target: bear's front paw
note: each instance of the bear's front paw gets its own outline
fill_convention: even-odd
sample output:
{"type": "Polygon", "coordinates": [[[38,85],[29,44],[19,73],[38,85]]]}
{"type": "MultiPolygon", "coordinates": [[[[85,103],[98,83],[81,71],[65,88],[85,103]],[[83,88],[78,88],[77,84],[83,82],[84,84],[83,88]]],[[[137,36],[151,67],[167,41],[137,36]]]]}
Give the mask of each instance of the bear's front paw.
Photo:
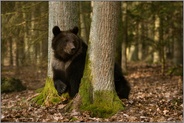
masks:
{"type": "Polygon", "coordinates": [[[61,94],[65,92],[67,87],[66,84],[62,83],[60,83],[60,87],[58,91],[59,96],[63,95],[61,94]]]}
{"type": "Polygon", "coordinates": [[[55,79],[54,84],[59,96],[61,96],[61,94],[65,92],[67,87],[67,85],[60,80],[56,80],[55,79]]]}

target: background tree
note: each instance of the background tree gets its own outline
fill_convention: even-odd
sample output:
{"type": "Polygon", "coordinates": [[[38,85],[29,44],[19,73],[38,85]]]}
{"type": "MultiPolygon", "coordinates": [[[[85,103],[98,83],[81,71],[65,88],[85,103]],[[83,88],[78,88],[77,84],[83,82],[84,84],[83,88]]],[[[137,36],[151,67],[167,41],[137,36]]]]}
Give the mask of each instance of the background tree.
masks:
{"type": "Polygon", "coordinates": [[[83,39],[86,43],[88,43],[90,30],[91,20],[90,13],[91,15],[91,3],[90,1],[86,1],[84,2],[80,2],[80,32],[81,30],[80,34],[83,39]]]}
{"type": "Polygon", "coordinates": [[[122,4],[122,20],[123,26],[120,28],[123,28],[122,31],[123,38],[121,46],[121,67],[124,74],[127,73],[127,57],[126,50],[128,38],[128,33],[127,29],[128,31],[128,25],[127,27],[128,20],[127,15],[128,5],[126,1],[125,0],[122,4]]]}

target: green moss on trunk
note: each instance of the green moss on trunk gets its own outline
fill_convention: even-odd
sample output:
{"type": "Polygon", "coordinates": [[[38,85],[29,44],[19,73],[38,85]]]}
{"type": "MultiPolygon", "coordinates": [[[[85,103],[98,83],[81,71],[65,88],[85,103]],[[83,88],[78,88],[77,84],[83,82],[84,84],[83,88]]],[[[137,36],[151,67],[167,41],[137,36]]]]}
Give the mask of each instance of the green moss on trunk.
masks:
{"type": "Polygon", "coordinates": [[[40,94],[32,99],[32,101],[38,104],[39,105],[43,105],[50,106],[50,105],[59,103],[61,100],[61,98],[58,94],[56,89],[55,89],[53,80],[51,78],[47,77],[45,85],[43,89],[40,94]]]}
{"type": "Polygon", "coordinates": [[[115,91],[109,91],[106,90],[102,91],[98,91],[94,92],[93,104],[90,106],[89,107],[90,111],[91,110],[93,116],[104,117],[108,117],[113,115],[119,111],[124,109],[122,102],[117,95],[115,91]]]}
{"type": "Polygon", "coordinates": [[[83,111],[88,111],[90,112],[92,116],[99,117],[109,117],[113,115],[119,111],[124,109],[122,102],[117,95],[115,91],[109,91],[105,90],[103,91],[99,91],[93,92],[92,81],[91,70],[90,66],[90,62],[88,58],[88,56],[86,60],[87,60],[83,77],[81,81],[80,90],[79,88],[79,93],[81,101],[80,106],[79,104],[79,109],[81,109],[83,111]]]}
{"type": "Polygon", "coordinates": [[[83,104],[82,110],[85,110],[90,112],[91,114],[91,116],[95,117],[99,117],[106,118],[111,116],[115,114],[119,111],[124,109],[123,105],[121,101],[118,97],[116,93],[117,92],[111,91],[103,90],[105,91],[100,91],[94,92],[94,96],[93,101],[92,103],[84,106],[83,104]]]}
{"type": "Polygon", "coordinates": [[[91,104],[92,100],[91,101],[92,97],[92,91],[93,93],[91,82],[92,79],[91,74],[91,72],[90,63],[89,58],[87,53],[86,62],[83,78],[82,77],[80,87],[79,91],[79,94],[81,98],[82,103],[80,107],[82,108],[80,109],[82,109],[87,106],[91,104]]]}

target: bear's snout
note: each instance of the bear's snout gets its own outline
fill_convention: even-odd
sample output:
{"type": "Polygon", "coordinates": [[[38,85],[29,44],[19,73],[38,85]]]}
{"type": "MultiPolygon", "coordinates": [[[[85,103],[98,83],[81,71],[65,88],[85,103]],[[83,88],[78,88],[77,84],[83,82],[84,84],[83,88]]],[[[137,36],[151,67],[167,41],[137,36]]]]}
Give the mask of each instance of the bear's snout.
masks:
{"type": "Polygon", "coordinates": [[[76,48],[74,46],[71,50],[71,52],[75,52],[76,50],[76,48]]]}
{"type": "Polygon", "coordinates": [[[69,43],[67,43],[66,49],[65,49],[68,54],[72,55],[76,52],[76,48],[74,44],[71,42],[69,43]]]}

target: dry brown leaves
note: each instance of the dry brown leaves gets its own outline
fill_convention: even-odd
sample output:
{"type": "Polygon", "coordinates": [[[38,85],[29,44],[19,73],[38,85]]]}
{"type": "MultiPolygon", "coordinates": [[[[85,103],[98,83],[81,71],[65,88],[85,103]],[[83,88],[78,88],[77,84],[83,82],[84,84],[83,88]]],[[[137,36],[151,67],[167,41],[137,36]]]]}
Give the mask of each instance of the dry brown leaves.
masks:
{"type": "Polygon", "coordinates": [[[8,122],[73,122],[71,121],[80,122],[111,122],[115,121],[124,122],[161,122],[178,121],[183,122],[183,98],[182,81],[181,77],[177,76],[162,76],[160,73],[160,67],[152,65],[153,66],[143,65],[132,65],[132,64],[128,66],[129,74],[126,78],[128,79],[132,87],[129,100],[122,100],[125,105],[125,110],[122,111],[107,119],[98,118],[94,117],[90,117],[89,113],[85,112],[81,113],[73,111],[72,113],[63,113],[62,108],[66,105],[62,104],[59,104],[55,106],[49,107],[42,107],[34,105],[29,103],[28,99],[36,93],[32,90],[28,90],[21,92],[16,92],[8,94],[2,94],[1,97],[2,102],[1,107],[1,121],[8,122]]]}

